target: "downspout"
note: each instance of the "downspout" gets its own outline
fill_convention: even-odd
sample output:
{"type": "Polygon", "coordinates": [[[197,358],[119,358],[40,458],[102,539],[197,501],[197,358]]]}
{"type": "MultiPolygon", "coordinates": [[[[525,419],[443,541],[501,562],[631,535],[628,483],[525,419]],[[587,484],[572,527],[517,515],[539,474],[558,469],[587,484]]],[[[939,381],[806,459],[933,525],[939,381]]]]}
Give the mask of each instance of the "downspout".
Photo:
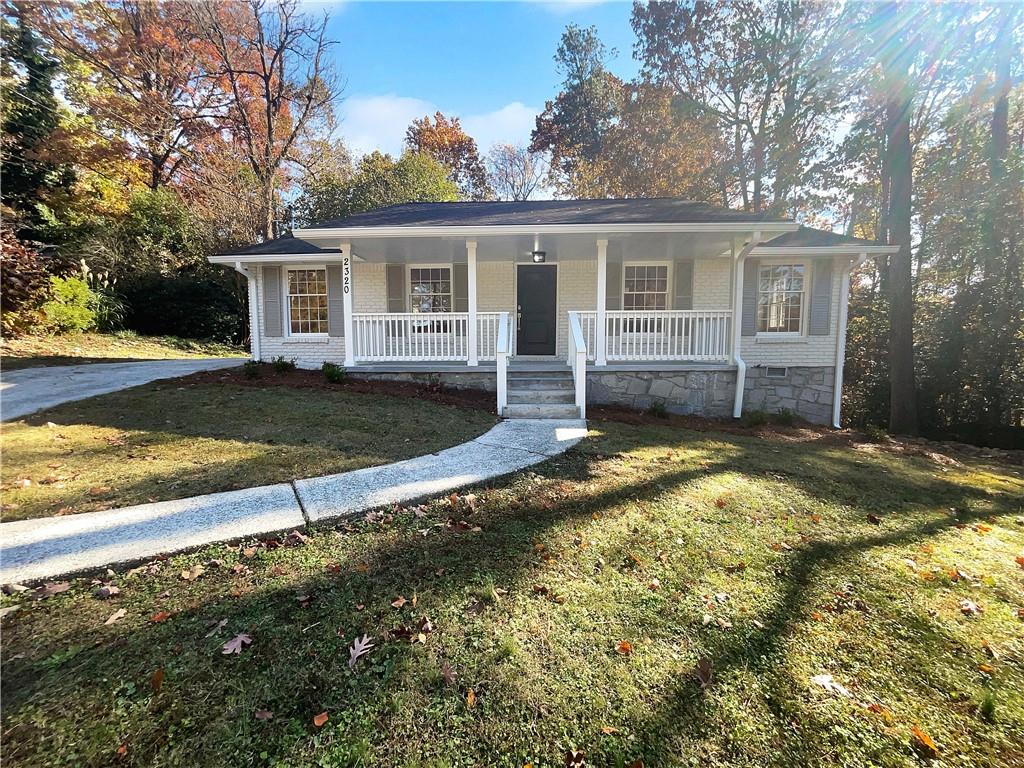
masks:
{"type": "Polygon", "coordinates": [[[248,301],[249,307],[251,358],[255,361],[259,362],[261,358],[260,342],[261,338],[259,323],[257,284],[254,274],[242,266],[241,261],[237,261],[233,264],[235,270],[247,278],[248,301]]]}
{"type": "Polygon", "coordinates": [[[755,231],[751,240],[745,247],[738,252],[734,258],[733,331],[733,359],[737,369],[736,374],[736,386],[734,399],[733,418],[740,418],[742,414],[747,366],[741,355],[742,324],[743,282],[743,261],[751,252],[761,240],[761,231],[755,231]]]}
{"type": "Polygon", "coordinates": [[[841,274],[841,289],[839,303],[839,313],[836,344],[836,356],[834,368],[834,390],[832,420],[832,426],[837,429],[841,427],[841,409],[845,356],[851,271],[860,266],[868,259],[867,253],[862,252],[854,263],[846,265],[841,274]]]}

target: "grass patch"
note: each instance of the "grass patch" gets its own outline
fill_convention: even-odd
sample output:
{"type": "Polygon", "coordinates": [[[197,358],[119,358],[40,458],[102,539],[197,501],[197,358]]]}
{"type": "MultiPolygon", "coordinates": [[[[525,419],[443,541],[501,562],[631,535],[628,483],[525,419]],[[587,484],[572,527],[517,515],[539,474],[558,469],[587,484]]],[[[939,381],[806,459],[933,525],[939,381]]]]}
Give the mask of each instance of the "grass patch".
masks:
{"type": "Polygon", "coordinates": [[[4,598],[3,673],[5,760],[12,765],[419,765],[562,766],[566,750],[582,750],[589,765],[703,766],[920,765],[914,727],[934,740],[943,766],[1020,765],[1024,756],[1023,571],[1014,558],[1024,553],[1024,485],[1018,468],[967,460],[941,461],[816,437],[786,441],[660,426],[593,421],[594,436],[573,451],[485,489],[312,532],[303,547],[216,546],[106,578],[121,594],[101,601],[85,578],[51,599],[4,598]],[[376,647],[350,670],[348,647],[365,632],[376,647]],[[222,645],[242,631],[253,640],[239,655],[223,656],[222,645]],[[205,562],[206,572],[193,582],[178,573],[205,562]],[[811,681],[826,674],[850,696],[811,681]],[[976,616],[961,612],[963,599],[983,608],[976,616]],[[125,617],[108,627],[106,619],[120,609],[125,617]]]}
{"type": "Polygon", "coordinates": [[[207,342],[168,336],[156,337],[139,336],[129,331],[109,334],[88,333],[59,336],[41,336],[31,335],[0,340],[0,357],[4,370],[15,370],[32,367],[135,361],[161,359],[177,359],[223,357],[243,357],[248,354],[240,348],[215,342],[207,342]]]}
{"type": "Polygon", "coordinates": [[[479,435],[495,422],[487,412],[431,402],[345,391],[231,384],[243,375],[231,371],[222,384],[209,375],[160,382],[60,406],[3,426],[4,490],[3,517],[5,521],[60,514],[70,514],[273,483],[346,471],[431,453],[479,435]]]}

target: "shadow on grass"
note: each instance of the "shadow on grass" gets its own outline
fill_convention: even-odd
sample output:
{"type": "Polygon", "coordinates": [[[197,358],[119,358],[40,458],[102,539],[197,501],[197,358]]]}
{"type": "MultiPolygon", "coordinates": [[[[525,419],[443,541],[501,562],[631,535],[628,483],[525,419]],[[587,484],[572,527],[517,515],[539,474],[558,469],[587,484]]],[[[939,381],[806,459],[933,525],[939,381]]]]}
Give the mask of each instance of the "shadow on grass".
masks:
{"type": "MultiPolygon", "coordinates": [[[[374,745],[389,736],[378,731],[390,696],[394,702],[417,687],[413,666],[424,650],[407,643],[387,643],[370,659],[373,666],[354,677],[345,669],[347,643],[362,631],[378,637],[400,619],[386,604],[397,594],[417,593],[422,615],[463,607],[469,593],[497,584],[515,594],[525,593],[543,562],[533,545],[556,526],[597,518],[622,504],[650,501],[702,479],[736,471],[756,477],[782,463],[791,468],[793,459],[764,456],[762,441],[726,440],[735,450],[722,461],[648,466],[649,475],[629,482],[610,481],[606,456],[584,447],[491,487],[513,494],[511,506],[484,506],[472,519],[482,532],[435,531],[423,537],[414,529],[431,521],[380,531],[368,544],[339,533],[336,576],[328,572],[302,573],[285,587],[275,586],[270,561],[286,568],[281,577],[290,578],[290,565],[314,555],[301,549],[259,555],[267,567],[253,575],[254,591],[231,597],[231,579],[210,578],[190,587],[181,610],[166,624],[144,623],[125,633],[93,626],[53,637],[52,648],[70,645],[77,649],[66,661],[54,656],[9,660],[4,676],[4,720],[15,723],[18,739],[8,739],[8,759],[27,764],[44,751],[61,716],[58,701],[74,692],[78,720],[93,718],[104,727],[80,728],[79,750],[96,749],[94,763],[104,763],[121,738],[131,739],[134,761],[147,764],[162,755],[172,730],[176,747],[200,756],[195,763],[217,764],[264,752],[271,759],[297,762],[321,741],[299,725],[323,709],[346,726],[345,738],[374,745]],[[226,619],[230,631],[248,630],[257,641],[241,658],[223,660],[216,650],[225,638],[205,639],[206,620],[226,619]],[[537,483],[604,482],[607,487],[561,501],[539,494],[537,483]],[[144,682],[157,667],[168,669],[164,693],[150,694],[144,682]],[[256,708],[273,709],[276,720],[257,729],[250,717],[256,708]],[[129,718],[132,724],[111,723],[111,696],[121,708],[113,719],[129,718]],[[314,596],[310,608],[298,607],[296,593],[314,596]],[[192,701],[203,703],[201,712],[182,709],[192,701]],[[124,679],[138,681],[130,693],[124,693],[124,679]]],[[[764,628],[742,635],[724,636],[708,654],[717,675],[744,666],[763,676],[771,672],[806,605],[807,594],[822,572],[867,549],[925,539],[974,519],[1015,512],[1013,504],[941,478],[907,477],[909,488],[891,507],[911,503],[958,508],[958,513],[923,523],[903,524],[894,516],[883,529],[859,536],[855,522],[846,538],[835,541],[810,541],[783,557],[787,570],[782,597],[758,617],[764,628]],[[971,508],[984,499],[985,509],[971,508]]],[[[678,677],[643,720],[632,725],[638,754],[652,766],[668,762],[681,733],[708,734],[718,727],[703,691],[692,677],[678,677]]],[[[864,465],[819,455],[815,460],[831,468],[831,482],[854,489],[864,486],[864,465]]],[[[803,475],[788,471],[783,480],[812,496],[821,492],[811,465],[803,475]]],[[[865,505],[851,504],[851,515],[876,509],[885,488],[864,488],[865,505]]],[[[467,759],[486,761],[497,744],[466,745],[467,759]]],[[[461,693],[437,705],[459,724],[461,693]]],[[[8,653],[21,641],[16,630],[6,643],[8,653]]],[[[60,612],[59,598],[40,610],[60,612]]],[[[157,611],[163,602],[157,595],[147,609],[157,611]]],[[[643,448],[669,445],[658,438],[643,448]]],[[[693,562],[692,578],[704,575],[693,562]]],[[[329,740],[323,748],[342,749],[329,740]]]]}

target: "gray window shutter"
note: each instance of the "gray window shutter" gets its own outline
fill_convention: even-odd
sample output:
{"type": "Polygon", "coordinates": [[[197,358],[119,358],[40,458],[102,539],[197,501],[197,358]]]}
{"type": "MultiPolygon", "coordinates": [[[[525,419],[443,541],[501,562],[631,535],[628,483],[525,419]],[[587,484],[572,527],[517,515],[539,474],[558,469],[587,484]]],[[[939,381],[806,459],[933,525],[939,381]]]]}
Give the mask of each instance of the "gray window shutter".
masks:
{"type": "Polygon", "coordinates": [[[344,311],[342,265],[328,265],[326,269],[327,277],[328,311],[328,335],[335,337],[344,337],[344,311]]]}
{"type": "Polygon", "coordinates": [[[609,261],[606,264],[606,310],[622,310],[622,263],[609,261]]]}
{"type": "Polygon", "coordinates": [[[405,294],[405,269],[403,264],[388,264],[386,267],[386,281],[387,311],[390,313],[401,313],[406,311],[405,294]]]}
{"type": "Polygon", "coordinates": [[[671,308],[677,310],[693,310],[693,288],[694,266],[693,260],[687,259],[685,260],[677,260],[674,265],[674,293],[671,308]]]}
{"type": "Polygon", "coordinates": [[[263,284],[264,336],[269,337],[281,337],[283,333],[282,322],[283,322],[282,301],[281,295],[282,289],[281,268],[277,266],[265,266],[262,268],[263,284]]]}
{"type": "Polygon", "coordinates": [[[741,336],[756,336],[757,322],[758,273],[759,263],[758,259],[747,259],[743,262],[743,289],[741,313],[741,336]]]}
{"type": "Polygon", "coordinates": [[[458,312],[468,312],[468,265],[461,263],[453,263],[452,268],[452,279],[453,311],[458,312]]]}
{"type": "Polygon", "coordinates": [[[830,318],[832,291],[833,262],[831,258],[827,259],[817,259],[813,262],[812,285],[810,296],[808,331],[809,335],[828,335],[830,331],[830,318]]]}

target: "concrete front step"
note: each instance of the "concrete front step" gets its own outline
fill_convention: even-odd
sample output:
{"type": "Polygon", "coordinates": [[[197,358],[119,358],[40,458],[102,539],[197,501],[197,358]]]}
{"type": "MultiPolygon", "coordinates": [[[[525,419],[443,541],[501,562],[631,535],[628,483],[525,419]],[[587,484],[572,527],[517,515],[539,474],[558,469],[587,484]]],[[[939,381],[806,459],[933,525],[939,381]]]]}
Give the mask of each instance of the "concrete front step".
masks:
{"type": "Polygon", "coordinates": [[[555,378],[572,377],[572,370],[567,367],[562,369],[552,370],[516,370],[512,368],[508,369],[508,378],[512,379],[524,377],[533,378],[555,378]]]}
{"type": "Polygon", "coordinates": [[[561,388],[563,389],[542,389],[508,390],[508,403],[513,404],[540,404],[545,403],[574,404],[575,394],[571,389],[561,388]]]}
{"type": "Polygon", "coordinates": [[[509,391],[540,390],[574,390],[574,383],[571,377],[565,378],[545,378],[525,377],[517,378],[509,378],[507,384],[509,391]]]}
{"type": "Polygon", "coordinates": [[[540,403],[522,404],[507,404],[502,415],[506,418],[513,419],[579,419],[579,414],[578,406],[565,404],[540,403]]]}

